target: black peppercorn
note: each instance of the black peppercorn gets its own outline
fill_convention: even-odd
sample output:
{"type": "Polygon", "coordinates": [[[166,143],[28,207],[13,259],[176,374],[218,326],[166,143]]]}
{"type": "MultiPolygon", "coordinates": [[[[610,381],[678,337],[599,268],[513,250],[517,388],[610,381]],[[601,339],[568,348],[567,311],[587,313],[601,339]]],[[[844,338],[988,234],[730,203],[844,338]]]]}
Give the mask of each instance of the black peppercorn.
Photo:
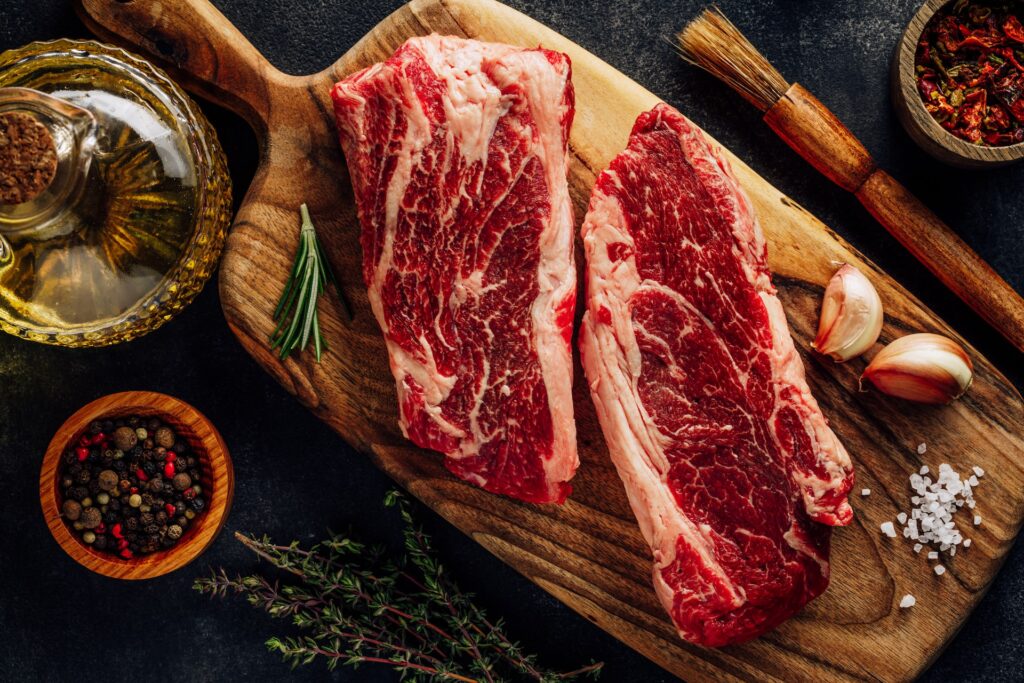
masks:
{"type": "Polygon", "coordinates": [[[77,458],[76,454],[73,451],[69,450],[63,454],[62,458],[62,462],[66,465],[70,465],[76,462],[77,458]]]}
{"type": "Polygon", "coordinates": [[[149,432],[155,432],[161,428],[162,424],[158,418],[152,418],[146,423],[146,427],[149,432]]]}
{"type": "Polygon", "coordinates": [[[61,486],[63,489],[67,489],[74,485],[74,480],[69,477],[64,477],[61,482],[61,486]]]}
{"type": "Polygon", "coordinates": [[[150,493],[146,493],[142,495],[142,505],[152,506],[153,504],[154,498],[150,493]]]}
{"type": "Polygon", "coordinates": [[[151,536],[155,536],[159,531],[159,526],[155,524],[149,524],[144,529],[145,533],[151,536]]]}
{"type": "Polygon", "coordinates": [[[108,525],[112,525],[118,522],[120,518],[118,514],[114,511],[111,511],[108,506],[108,511],[104,514],[103,519],[104,523],[108,525]]]}
{"type": "Polygon", "coordinates": [[[73,499],[79,501],[83,500],[89,496],[88,490],[82,486],[74,486],[69,491],[69,496],[73,499]]]}
{"type": "Polygon", "coordinates": [[[139,527],[139,522],[138,518],[134,517],[130,517],[124,521],[124,528],[129,531],[136,531],[139,527]]]}
{"type": "Polygon", "coordinates": [[[155,464],[150,461],[145,461],[142,465],[143,470],[147,476],[151,477],[155,474],[157,470],[155,464]]]}
{"type": "Polygon", "coordinates": [[[155,515],[155,521],[160,524],[166,523],[168,516],[165,510],[159,510],[155,515]]]}
{"type": "Polygon", "coordinates": [[[139,518],[140,525],[147,526],[154,523],[155,519],[155,515],[152,513],[142,513],[139,518]]]}
{"type": "Polygon", "coordinates": [[[163,490],[164,480],[158,476],[159,477],[155,477],[148,482],[147,486],[150,491],[155,494],[160,494],[163,490]]]}
{"type": "Polygon", "coordinates": [[[98,550],[102,550],[106,549],[108,541],[107,542],[107,537],[103,535],[98,535],[92,546],[98,550]]]}
{"type": "Polygon", "coordinates": [[[95,496],[101,490],[99,484],[97,480],[94,479],[89,481],[86,485],[86,487],[91,495],[95,496]]]}
{"type": "Polygon", "coordinates": [[[197,497],[189,502],[191,509],[197,513],[202,512],[206,504],[204,499],[200,497],[197,497]]]}
{"type": "Polygon", "coordinates": [[[81,484],[85,484],[89,482],[91,478],[91,473],[86,469],[82,469],[74,476],[76,483],[81,484]]]}

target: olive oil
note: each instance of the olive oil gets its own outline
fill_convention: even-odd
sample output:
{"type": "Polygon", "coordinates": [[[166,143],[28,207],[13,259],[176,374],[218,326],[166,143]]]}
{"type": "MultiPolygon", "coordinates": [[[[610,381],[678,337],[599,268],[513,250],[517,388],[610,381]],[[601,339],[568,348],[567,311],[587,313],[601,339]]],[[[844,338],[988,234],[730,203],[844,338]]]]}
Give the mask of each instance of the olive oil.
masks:
{"type": "Polygon", "coordinates": [[[152,66],[120,50],[96,44],[64,42],[36,44],[0,55],[0,93],[15,93],[0,100],[0,110],[20,107],[35,113],[61,138],[60,123],[71,126],[73,140],[58,144],[58,155],[68,168],[64,187],[59,166],[54,188],[35,201],[0,210],[0,300],[0,328],[33,340],[69,345],[98,345],[127,340],[157,327],[190,302],[213,270],[225,237],[230,207],[230,184],[219,144],[204,117],[178,88],[152,66]]]}

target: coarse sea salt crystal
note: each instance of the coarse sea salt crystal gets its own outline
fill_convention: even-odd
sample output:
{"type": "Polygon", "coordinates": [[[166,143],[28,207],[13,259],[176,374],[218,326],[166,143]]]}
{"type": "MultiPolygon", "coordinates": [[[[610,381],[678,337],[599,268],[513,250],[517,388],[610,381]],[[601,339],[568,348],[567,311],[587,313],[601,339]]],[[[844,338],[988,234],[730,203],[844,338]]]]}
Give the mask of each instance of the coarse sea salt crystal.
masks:
{"type": "Polygon", "coordinates": [[[916,604],[916,598],[910,594],[905,594],[902,598],[899,604],[900,608],[906,609],[912,607],[916,604]]]}
{"type": "Polygon", "coordinates": [[[922,442],[917,447],[917,453],[922,455],[927,451],[927,447],[926,443],[922,442]]]}
{"type": "Polygon", "coordinates": [[[862,497],[865,497],[870,495],[871,494],[871,490],[867,488],[861,489],[861,493],[862,497]]]}
{"type": "MultiPolygon", "coordinates": [[[[927,465],[922,465],[919,470],[909,475],[911,509],[897,512],[895,517],[896,525],[890,520],[880,525],[881,533],[890,538],[897,538],[899,531],[913,543],[913,552],[920,554],[927,548],[926,558],[933,562],[938,561],[944,552],[950,557],[955,556],[959,547],[968,548],[971,544],[970,539],[965,539],[953,518],[958,509],[965,507],[973,509],[976,505],[974,491],[985,471],[974,465],[964,478],[949,463],[940,463],[934,471],[927,465]]],[[[937,564],[933,568],[939,576],[947,570],[943,565],[937,564]]],[[[976,526],[981,524],[981,515],[974,515],[974,522],[976,526]]]]}

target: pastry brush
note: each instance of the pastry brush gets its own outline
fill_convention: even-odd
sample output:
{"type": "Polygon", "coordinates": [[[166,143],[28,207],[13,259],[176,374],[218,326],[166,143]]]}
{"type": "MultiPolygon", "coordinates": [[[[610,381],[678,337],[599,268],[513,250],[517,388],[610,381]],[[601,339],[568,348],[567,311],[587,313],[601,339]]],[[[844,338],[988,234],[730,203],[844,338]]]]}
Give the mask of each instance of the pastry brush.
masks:
{"type": "Polygon", "coordinates": [[[944,284],[1020,350],[1024,352],[1024,299],[954,232],[908,190],[877,165],[863,145],[824,104],[798,83],[790,84],[716,7],[705,10],[677,35],[681,56],[725,82],[764,114],[763,120],[793,149],[830,180],[855,195],[864,207],[899,241],[944,284]]]}

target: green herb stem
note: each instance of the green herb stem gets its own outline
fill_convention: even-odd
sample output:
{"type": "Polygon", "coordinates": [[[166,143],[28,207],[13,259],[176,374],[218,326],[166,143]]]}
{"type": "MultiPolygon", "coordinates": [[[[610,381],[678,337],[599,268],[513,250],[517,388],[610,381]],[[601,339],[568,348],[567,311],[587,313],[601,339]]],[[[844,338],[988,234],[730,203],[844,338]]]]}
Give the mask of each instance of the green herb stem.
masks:
{"type": "Polygon", "coordinates": [[[272,318],[278,323],[270,336],[271,350],[279,350],[280,359],[286,359],[294,351],[304,351],[312,339],[315,357],[318,363],[327,347],[320,329],[317,306],[329,283],[333,283],[338,294],[343,316],[350,321],[350,314],[316,233],[306,203],[300,206],[301,224],[299,242],[292,268],[272,318]]]}
{"type": "Polygon", "coordinates": [[[403,680],[426,681],[451,680],[477,683],[507,680],[513,675],[542,683],[553,683],[599,673],[602,664],[594,663],[563,674],[545,669],[505,635],[501,620],[492,623],[469,595],[460,591],[436,558],[430,539],[414,521],[408,499],[394,490],[385,498],[386,507],[397,507],[404,524],[405,552],[396,560],[386,559],[383,552],[343,535],[334,535],[306,550],[296,542],[280,546],[267,539],[235,534],[244,546],[297,582],[280,585],[258,574],[231,579],[223,569],[195,582],[195,590],[218,597],[233,593],[244,595],[249,603],[276,617],[287,617],[306,634],[302,637],[270,638],[266,645],[295,667],[322,658],[330,669],[341,663],[355,667],[364,663],[389,665],[400,672],[403,680]]]}

